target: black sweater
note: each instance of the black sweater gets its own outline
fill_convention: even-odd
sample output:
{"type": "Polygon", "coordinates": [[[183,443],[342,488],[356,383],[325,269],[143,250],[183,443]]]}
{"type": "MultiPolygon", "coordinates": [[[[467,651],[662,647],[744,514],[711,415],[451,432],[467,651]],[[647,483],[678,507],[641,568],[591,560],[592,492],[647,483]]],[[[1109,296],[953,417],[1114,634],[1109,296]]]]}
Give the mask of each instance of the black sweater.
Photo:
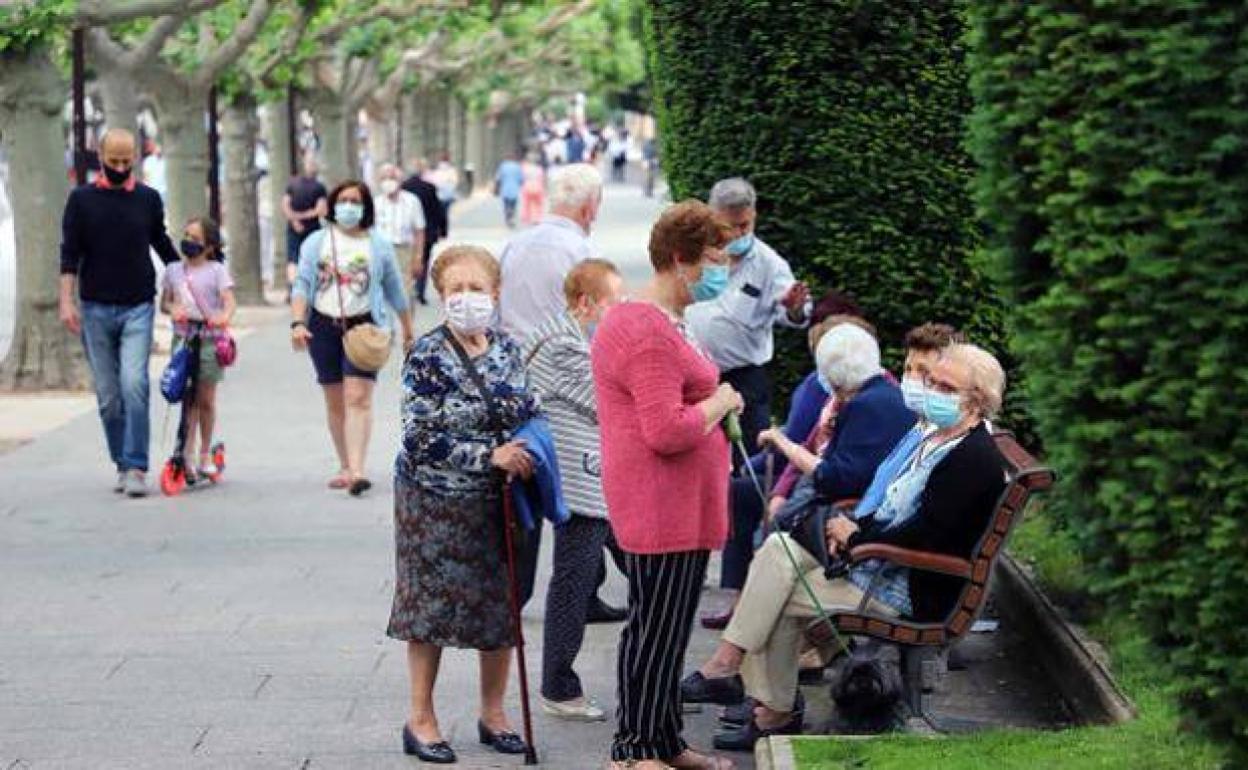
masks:
{"type": "Polygon", "coordinates": [[[157,191],[137,183],[132,191],[84,185],[71,191],[64,210],[62,226],[63,235],[60,260],[61,273],[78,275],[80,299],[93,302],[132,306],[151,301],[156,292],[156,272],[149,255],[149,248],[155,249],[164,263],[177,262],[179,257],[165,228],[163,206],[157,191]]]}
{"type": "MultiPolygon", "coordinates": [[[[968,558],[987,527],[999,498],[1005,487],[1006,464],[987,429],[981,422],[934,467],[922,493],[916,513],[896,528],[877,527],[868,519],[848,543],[849,547],[869,543],[878,543],[968,558]]],[[[964,584],[963,579],[911,568],[909,575],[909,588],[914,618],[921,621],[942,621],[952,608],[964,584]]]]}

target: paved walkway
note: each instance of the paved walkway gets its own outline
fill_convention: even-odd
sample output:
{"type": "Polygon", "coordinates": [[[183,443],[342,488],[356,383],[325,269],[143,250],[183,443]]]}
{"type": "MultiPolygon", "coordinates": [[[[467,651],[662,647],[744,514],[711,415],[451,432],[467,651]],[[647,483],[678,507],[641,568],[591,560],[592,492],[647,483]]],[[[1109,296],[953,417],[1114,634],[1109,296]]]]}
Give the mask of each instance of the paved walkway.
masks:
{"type": "MultiPolygon", "coordinates": [[[[403,768],[418,764],[400,753],[398,731],[408,709],[404,647],[383,635],[391,597],[393,563],[389,469],[398,443],[398,368],[392,361],[380,381],[369,469],[379,486],[363,501],[323,488],[334,464],[309,361],[288,349],[286,324],[276,318],[249,335],[222,391],[220,433],[229,446],[229,470],[222,486],[172,499],[155,496],[136,501],[114,497],[96,416],[81,416],[0,459],[0,769],[68,767],[115,768],[403,768]]],[[[467,767],[511,767],[522,761],[487,752],[476,744],[476,659],[470,652],[447,651],[437,692],[442,726],[467,767]]],[[[632,276],[644,276],[646,234],[659,206],[632,187],[610,189],[594,241],[632,276]]],[[[602,767],[613,726],[556,723],[538,712],[535,727],[543,766],[557,768],[602,767]]],[[[620,626],[593,626],[579,664],[588,693],[609,709],[614,707],[614,657],[620,626]]],[[[506,238],[496,201],[488,200],[463,211],[455,225],[454,239],[495,247],[506,238]]],[[[535,599],[524,616],[531,676],[539,676],[543,602],[535,599]]],[[[169,416],[169,438],[161,439],[166,406],[153,401],[153,465],[167,455],[177,414],[169,416]]],[[[687,735],[700,746],[709,746],[713,714],[691,715],[687,735]]],[[[607,593],[616,604],[624,603],[624,582],[613,570],[607,593]]],[[[714,640],[699,629],[691,656],[700,660],[714,640]]],[[[513,686],[511,715],[518,728],[521,715],[513,686]]],[[[419,316],[422,329],[435,323],[428,309],[419,316]]]]}

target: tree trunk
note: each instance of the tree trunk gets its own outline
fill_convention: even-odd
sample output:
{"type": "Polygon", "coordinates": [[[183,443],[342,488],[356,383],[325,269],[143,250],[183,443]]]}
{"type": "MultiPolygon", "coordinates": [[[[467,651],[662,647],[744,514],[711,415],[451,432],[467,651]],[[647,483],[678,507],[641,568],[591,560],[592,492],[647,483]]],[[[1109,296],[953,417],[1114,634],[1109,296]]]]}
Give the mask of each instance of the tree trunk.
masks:
{"type": "Polygon", "coordinates": [[[264,300],[258,212],[257,177],[255,166],[255,147],[259,129],[255,100],[250,95],[243,95],[236,98],[224,111],[223,130],[225,169],[224,205],[230,270],[235,282],[235,292],[240,304],[263,304],[264,300]]]}
{"type": "Polygon", "coordinates": [[[475,169],[474,185],[479,186],[485,183],[487,177],[492,178],[493,170],[486,149],[489,138],[490,129],[486,122],[485,116],[474,116],[468,118],[465,122],[465,154],[462,159],[463,167],[475,169]]]}
{"type": "Polygon", "coordinates": [[[448,133],[449,147],[452,163],[456,164],[461,170],[461,181],[460,192],[470,194],[480,176],[483,170],[467,167],[467,111],[463,102],[458,97],[452,97],[447,100],[448,110],[448,133]]]}
{"type": "Polygon", "coordinates": [[[178,232],[189,218],[209,215],[208,204],[207,179],[209,168],[206,116],[207,90],[168,87],[157,91],[154,95],[166,162],[167,190],[166,222],[171,231],[178,232]]]}
{"type": "Polygon", "coordinates": [[[353,119],[348,119],[352,112],[335,93],[327,91],[316,91],[312,97],[310,106],[316,120],[316,130],[320,139],[321,158],[323,175],[330,187],[344,180],[355,177],[358,160],[353,119]]]}
{"type": "Polygon", "coordinates": [[[449,132],[450,107],[447,92],[443,90],[437,90],[429,93],[423,104],[424,121],[427,133],[426,144],[428,152],[434,160],[439,159],[442,153],[451,151],[449,132]]]}
{"type": "Polygon", "coordinates": [[[103,67],[96,73],[102,97],[106,126],[110,128],[124,128],[138,136],[138,114],[140,110],[140,95],[133,78],[124,70],[112,70],[103,67]]]}
{"type": "Polygon", "coordinates": [[[285,101],[279,101],[262,106],[264,132],[269,154],[269,165],[267,191],[268,195],[268,207],[271,213],[272,253],[268,256],[273,266],[273,284],[275,288],[284,288],[286,284],[285,266],[286,262],[286,224],[281,205],[287,183],[292,174],[289,166],[290,148],[290,124],[285,101]]]}
{"type": "Polygon", "coordinates": [[[402,127],[402,143],[403,151],[406,157],[397,159],[404,164],[405,171],[410,173],[412,169],[409,160],[418,157],[427,157],[429,150],[427,143],[426,125],[423,98],[423,92],[412,91],[402,95],[403,103],[404,119],[402,127]]]}
{"type": "Polygon", "coordinates": [[[62,328],[58,316],[60,216],[67,196],[67,181],[61,160],[65,152],[60,116],[68,94],[66,85],[44,49],[24,53],[0,52],[0,131],[9,161],[9,179],[17,248],[15,325],[9,353],[0,364],[0,388],[38,389],[42,388],[83,389],[90,383],[81,343],[62,328]]]}
{"type": "Polygon", "coordinates": [[[399,163],[401,159],[397,158],[397,139],[396,110],[380,105],[371,105],[365,109],[368,120],[368,147],[372,165],[372,174],[374,178],[367,180],[370,185],[375,184],[377,173],[381,165],[388,162],[399,163]]]}

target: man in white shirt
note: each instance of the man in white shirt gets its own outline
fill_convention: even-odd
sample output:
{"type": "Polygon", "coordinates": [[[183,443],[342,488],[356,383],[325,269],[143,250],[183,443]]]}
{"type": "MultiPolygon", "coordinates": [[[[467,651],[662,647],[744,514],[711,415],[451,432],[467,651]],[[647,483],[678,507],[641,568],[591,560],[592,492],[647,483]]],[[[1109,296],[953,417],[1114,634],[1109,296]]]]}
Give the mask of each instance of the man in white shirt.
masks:
{"type": "Polygon", "coordinates": [[[379,171],[379,181],[380,195],[375,198],[376,225],[378,233],[394,246],[396,256],[407,281],[414,281],[422,273],[426,222],[421,203],[415,195],[401,188],[402,173],[398,166],[392,163],[385,163],[379,171]]]}
{"type": "Polygon", "coordinates": [[[582,163],[565,166],[554,175],[550,194],[551,212],[537,225],[516,235],[505,245],[500,258],[502,274],[500,312],[502,328],[517,340],[523,340],[540,324],[566,307],[563,286],[567,274],[576,264],[593,255],[588,236],[602,201],[602,177],[594,166],[582,163]]]}
{"type": "MultiPolygon", "coordinates": [[[[514,236],[503,249],[500,260],[502,276],[499,309],[502,329],[516,340],[523,341],[551,317],[565,311],[568,306],[563,284],[572,268],[594,255],[587,236],[601,206],[603,181],[597,169],[586,163],[575,163],[561,168],[553,177],[550,194],[550,213],[538,224],[514,236]]],[[[525,543],[518,557],[521,606],[531,598],[541,538],[540,525],[525,543]]],[[[588,622],[612,622],[622,620],[624,614],[593,596],[588,609],[588,622]]],[[[605,568],[599,568],[600,578],[605,578],[605,568]]]]}

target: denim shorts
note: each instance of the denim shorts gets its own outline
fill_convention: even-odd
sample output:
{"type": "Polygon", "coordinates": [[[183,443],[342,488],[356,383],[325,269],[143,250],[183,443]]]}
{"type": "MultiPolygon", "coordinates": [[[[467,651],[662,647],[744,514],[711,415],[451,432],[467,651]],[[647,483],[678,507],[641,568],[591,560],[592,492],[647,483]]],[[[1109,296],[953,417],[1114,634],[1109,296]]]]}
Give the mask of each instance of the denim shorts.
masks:
{"type": "MultiPolygon", "coordinates": [[[[376,381],[376,373],[362,370],[353,366],[346,356],[343,341],[343,331],[340,321],[326,316],[312,309],[308,322],[308,329],[312,336],[308,344],[308,348],[316,373],[318,383],[323,385],[341,383],[345,375],[376,381]]],[[[347,318],[348,326],[364,322],[371,322],[371,316],[366,315],[347,318]]]]}

